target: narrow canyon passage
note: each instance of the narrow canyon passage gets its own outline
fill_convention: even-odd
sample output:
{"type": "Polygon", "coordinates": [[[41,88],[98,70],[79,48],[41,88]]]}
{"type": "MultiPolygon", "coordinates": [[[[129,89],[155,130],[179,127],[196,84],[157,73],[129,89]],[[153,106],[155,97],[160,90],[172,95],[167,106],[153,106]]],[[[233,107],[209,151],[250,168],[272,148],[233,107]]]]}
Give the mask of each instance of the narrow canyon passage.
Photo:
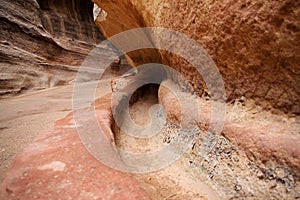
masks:
{"type": "MultiPolygon", "coordinates": [[[[219,199],[220,197],[210,186],[202,181],[206,178],[198,179],[200,177],[188,164],[187,158],[179,160],[167,167],[151,173],[138,173],[134,175],[144,187],[152,199],[219,199]]],[[[132,137],[122,130],[113,128],[117,147],[123,150],[138,154],[145,154],[158,151],[167,146],[174,138],[178,136],[180,129],[178,125],[165,122],[160,131],[156,133],[153,137],[146,138],[132,137]]],[[[158,112],[151,112],[151,107],[158,104],[158,92],[160,85],[156,84],[147,84],[137,89],[130,98],[130,103],[129,112],[133,122],[142,127],[149,125],[151,117],[157,117],[157,116],[158,112]]],[[[158,116],[163,118],[165,116],[158,116]]]]}
{"type": "Polygon", "coordinates": [[[175,0],[119,0],[4,0],[0,5],[0,111],[0,199],[136,199],[140,200],[223,199],[300,199],[300,194],[300,53],[300,2],[296,0],[270,1],[233,0],[221,1],[175,0]]]}
{"type": "Polygon", "coordinates": [[[149,110],[153,105],[158,104],[158,93],[159,85],[157,84],[149,84],[143,86],[137,90],[133,95],[131,98],[131,104],[129,110],[130,115],[135,123],[141,126],[146,126],[150,121],[149,114],[149,110]],[[133,99],[134,97],[133,96],[138,96],[136,97],[137,99],[135,100],[133,99]]]}
{"type": "MultiPolygon", "coordinates": [[[[295,180],[297,175],[292,172],[291,168],[270,162],[262,163],[246,155],[244,151],[235,143],[231,142],[224,136],[215,136],[210,140],[206,140],[209,133],[197,128],[190,133],[195,135],[194,141],[190,147],[183,153],[181,158],[173,162],[165,168],[155,170],[154,172],[138,173],[134,175],[144,187],[152,199],[220,199],[226,196],[247,197],[254,195],[258,198],[263,198],[265,191],[272,186],[273,190],[269,195],[280,196],[285,199],[284,191],[289,190],[299,184],[295,180]],[[214,147],[207,155],[203,156],[201,152],[205,146],[209,147],[214,140],[218,140],[214,147]],[[284,180],[284,184],[279,184],[277,180],[284,180]]],[[[184,129],[171,121],[166,121],[161,130],[152,137],[146,138],[133,137],[124,131],[114,128],[113,129],[117,147],[128,152],[140,154],[145,154],[158,151],[172,142],[181,138],[184,134],[184,129]]],[[[234,122],[238,122],[239,126],[247,127],[250,119],[251,124],[257,124],[257,127],[273,125],[278,125],[286,128],[289,135],[297,135],[297,122],[288,120],[285,124],[275,115],[271,115],[266,112],[260,111],[250,102],[244,102],[241,100],[227,107],[228,121],[234,122]],[[246,109],[251,113],[246,113],[243,104],[247,104],[246,109]]],[[[155,113],[148,112],[151,107],[164,99],[158,99],[158,93],[160,85],[153,85],[149,84],[140,88],[132,95],[129,113],[133,121],[141,126],[146,126],[149,122],[149,115],[155,115],[155,113]]],[[[176,107],[169,98],[168,106],[172,108],[172,113],[176,110],[180,110],[180,107],[176,107]]],[[[208,106],[207,101],[199,100],[199,107],[208,106]]],[[[187,96],[195,98],[193,95],[182,91],[187,96]]],[[[204,115],[209,114],[204,111],[204,115]]],[[[137,167],[141,164],[137,162],[137,167]]],[[[127,163],[126,158],[123,162],[127,163]]],[[[160,94],[160,98],[164,97],[160,94]]],[[[162,109],[169,109],[165,107],[162,109]]]]}

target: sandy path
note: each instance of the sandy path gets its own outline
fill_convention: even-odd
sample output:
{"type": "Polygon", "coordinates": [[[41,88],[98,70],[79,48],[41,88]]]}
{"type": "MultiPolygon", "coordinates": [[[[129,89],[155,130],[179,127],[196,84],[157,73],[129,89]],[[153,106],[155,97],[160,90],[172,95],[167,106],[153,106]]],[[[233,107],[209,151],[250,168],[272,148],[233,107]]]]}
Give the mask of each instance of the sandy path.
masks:
{"type": "MultiPolygon", "coordinates": [[[[4,174],[13,159],[26,145],[30,143],[40,134],[52,128],[55,121],[62,118],[72,110],[72,99],[73,85],[67,85],[43,90],[28,94],[6,99],[0,100],[0,108],[1,112],[0,119],[0,181],[1,183],[4,174]]],[[[99,82],[100,87],[98,87],[97,94],[104,94],[110,92],[110,78],[99,82]]],[[[82,86],[86,86],[92,83],[83,83],[82,86]]]]}
{"type": "MultiPolygon", "coordinates": [[[[152,199],[160,199],[164,200],[179,199],[221,199],[220,195],[206,183],[206,177],[197,173],[191,168],[187,164],[186,158],[181,158],[164,168],[150,173],[139,173],[135,175],[138,180],[144,187],[152,199]]],[[[116,134],[116,144],[122,149],[136,153],[154,152],[164,147],[164,143],[165,131],[164,129],[153,137],[145,139],[139,139],[128,136],[122,131],[116,134]]],[[[129,112],[134,122],[141,126],[146,126],[150,122],[149,115],[149,110],[153,105],[158,103],[157,94],[146,94],[144,96],[140,97],[138,101],[131,106],[129,112]]],[[[173,132],[176,130],[170,129],[168,130],[173,132]]]]}
{"type": "MultiPolygon", "coordinates": [[[[274,188],[274,180],[270,180],[268,176],[265,175],[261,178],[262,169],[266,169],[270,166],[263,166],[248,159],[246,155],[226,139],[221,139],[214,151],[206,157],[202,166],[202,157],[197,156],[197,153],[204,141],[200,140],[195,143],[195,149],[188,152],[181,158],[172,164],[163,169],[150,173],[136,174],[136,178],[144,185],[149,195],[154,199],[219,199],[226,196],[235,197],[266,197],[265,192],[270,193],[275,197],[281,197],[286,199],[295,195],[300,188],[299,184],[295,182],[288,168],[284,168],[280,166],[274,166],[282,171],[286,178],[286,172],[293,180],[286,180],[285,183],[278,182],[274,188]],[[286,193],[288,184],[292,185],[292,192],[286,193]]],[[[72,95],[73,89],[72,85],[68,85],[54,88],[0,101],[0,109],[2,114],[0,117],[0,176],[1,182],[3,176],[14,156],[18,153],[39,134],[52,128],[55,121],[63,117],[72,110],[72,95]]],[[[121,132],[116,134],[116,142],[118,146],[126,150],[133,150],[140,153],[145,151],[143,150],[152,151],[168,142],[168,138],[178,133],[176,128],[170,127],[167,132],[163,131],[152,141],[148,139],[136,141],[127,137],[121,132]]],[[[148,111],[151,106],[157,103],[157,96],[145,95],[132,105],[130,109],[131,117],[141,126],[145,125],[149,122],[148,111]]],[[[227,108],[228,114],[232,121],[239,120],[238,122],[249,121],[253,114],[249,115],[248,110],[244,110],[238,105],[227,108]]],[[[279,123],[284,119],[282,116],[275,116],[261,111],[259,116],[253,120],[254,124],[262,124],[272,121],[279,123]]],[[[101,93],[101,97],[110,92],[110,78],[100,82],[97,92],[96,99],[101,93]]],[[[298,135],[298,122],[294,128],[296,132],[290,132],[289,134],[298,135]]],[[[90,83],[83,83],[81,86],[87,89],[90,83]]],[[[204,134],[200,134],[199,139],[203,139],[204,134]]],[[[83,90],[83,95],[87,91],[83,90]]],[[[82,100],[85,101],[84,95],[82,100]]]]}

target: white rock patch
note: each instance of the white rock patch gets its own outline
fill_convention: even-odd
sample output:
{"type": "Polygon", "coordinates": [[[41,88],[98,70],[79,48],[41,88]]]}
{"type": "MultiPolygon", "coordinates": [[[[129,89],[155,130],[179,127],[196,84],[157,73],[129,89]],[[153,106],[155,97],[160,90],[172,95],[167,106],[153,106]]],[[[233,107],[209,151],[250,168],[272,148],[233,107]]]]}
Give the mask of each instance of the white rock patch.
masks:
{"type": "Polygon", "coordinates": [[[66,165],[65,163],[58,161],[54,161],[50,163],[42,166],[38,167],[39,170],[48,170],[59,171],[63,171],[66,165]]]}
{"type": "Polygon", "coordinates": [[[93,14],[93,18],[95,22],[97,18],[99,22],[100,20],[100,22],[106,20],[107,14],[107,12],[102,9],[103,8],[98,7],[98,5],[94,3],[93,14]]]}

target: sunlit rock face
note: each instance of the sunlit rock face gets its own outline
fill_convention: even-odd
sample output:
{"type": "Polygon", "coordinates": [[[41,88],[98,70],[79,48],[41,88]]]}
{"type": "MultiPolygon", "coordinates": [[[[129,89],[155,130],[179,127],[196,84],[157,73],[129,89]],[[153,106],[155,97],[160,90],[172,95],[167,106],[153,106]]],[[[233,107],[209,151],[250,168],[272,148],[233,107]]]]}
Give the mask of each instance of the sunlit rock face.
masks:
{"type": "Polygon", "coordinates": [[[61,1],[55,0],[3,0],[0,5],[1,28],[0,45],[1,68],[0,81],[0,93],[2,96],[16,94],[29,91],[46,88],[67,83],[74,79],[75,74],[78,68],[88,53],[97,43],[102,41],[104,38],[94,23],[93,18],[93,2],[82,0],[65,0],[61,1]]]}
{"type": "MultiPolygon", "coordinates": [[[[141,27],[163,27],[182,32],[203,45],[215,62],[223,77],[225,84],[228,102],[241,98],[251,99],[267,110],[271,110],[276,113],[287,113],[291,115],[300,113],[300,75],[300,20],[300,2],[295,0],[275,1],[244,1],[240,0],[218,1],[203,1],[195,0],[189,1],[181,0],[177,1],[157,0],[126,0],[122,1],[102,0],[95,0],[96,4],[108,13],[105,20],[95,20],[103,33],[108,37],[129,29],[141,27]]],[[[206,87],[198,73],[185,61],[177,56],[166,53],[159,55],[148,54],[147,52],[140,52],[140,56],[130,56],[135,64],[143,63],[149,57],[156,57],[156,60],[161,60],[183,74],[198,91],[199,95],[207,94],[202,89],[206,87]]]]}

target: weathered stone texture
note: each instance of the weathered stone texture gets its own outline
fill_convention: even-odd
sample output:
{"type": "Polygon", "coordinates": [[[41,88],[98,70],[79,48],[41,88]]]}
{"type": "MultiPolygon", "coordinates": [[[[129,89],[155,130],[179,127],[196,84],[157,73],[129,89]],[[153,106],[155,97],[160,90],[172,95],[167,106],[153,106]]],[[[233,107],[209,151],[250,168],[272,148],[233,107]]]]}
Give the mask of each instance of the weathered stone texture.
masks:
{"type": "MultiPolygon", "coordinates": [[[[224,78],[228,101],[243,97],[254,99],[256,103],[268,110],[271,109],[276,112],[283,112],[291,114],[299,114],[300,88],[299,70],[300,56],[300,6],[299,1],[294,0],[276,1],[244,1],[240,0],[218,1],[203,1],[195,0],[189,1],[181,0],[172,2],[165,0],[160,1],[154,0],[130,0],[117,2],[109,0],[96,0],[95,2],[109,14],[106,20],[97,23],[106,36],[110,36],[119,32],[133,28],[150,26],[167,28],[182,32],[202,44],[214,60],[224,78]]],[[[164,63],[168,64],[187,77],[194,86],[202,94],[203,83],[196,71],[191,69],[187,62],[171,54],[162,53],[164,63]]],[[[133,58],[135,62],[140,63],[139,59],[133,58]]]]}
{"type": "Polygon", "coordinates": [[[95,25],[93,19],[93,3],[89,1],[79,0],[50,1],[20,0],[13,1],[9,0],[3,0],[0,5],[0,29],[1,33],[0,38],[0,60],[1,64],[0,85],[0,94],[7,95],[51,87],[58,85],[66,84],[74,79],[75,74],[78,68],[88,53],[97,43],[102,41],[104,38],[95,25]]]}

